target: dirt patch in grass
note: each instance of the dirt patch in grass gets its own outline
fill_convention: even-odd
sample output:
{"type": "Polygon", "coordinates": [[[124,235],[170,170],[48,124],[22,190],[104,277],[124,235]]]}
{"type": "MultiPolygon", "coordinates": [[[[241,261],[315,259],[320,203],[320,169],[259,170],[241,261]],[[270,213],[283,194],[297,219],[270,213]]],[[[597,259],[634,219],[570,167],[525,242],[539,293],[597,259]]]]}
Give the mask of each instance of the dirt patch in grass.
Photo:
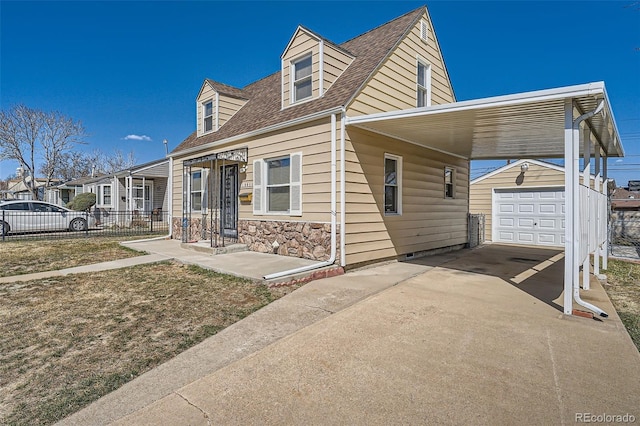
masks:
{"type": "Polygon", "coordinates": [[[0,245],[2,252],[2,267],[0,271],[0,277],[19,275],[67,268],[133,257],[145,254],[122,246],[118,243],[123,239],[103,238],[83,238],[79,239],[46,241],[10,242],[5,242],[0,245]]]}
{"type": "Polygon", "coordinates": [[[294,287],[273,289],[241,279],[171,262],[165,262],[124,269],[0,285],[0,402],[0,424],[52,424],[111,391],[294,289],[294,287]]]}
{"type": "Polygon", "coordinates": [[[607,283],[604,287],[636,346],[640,352],[640,264],[610,259],[608,264],[607,275],[607,283]]]}

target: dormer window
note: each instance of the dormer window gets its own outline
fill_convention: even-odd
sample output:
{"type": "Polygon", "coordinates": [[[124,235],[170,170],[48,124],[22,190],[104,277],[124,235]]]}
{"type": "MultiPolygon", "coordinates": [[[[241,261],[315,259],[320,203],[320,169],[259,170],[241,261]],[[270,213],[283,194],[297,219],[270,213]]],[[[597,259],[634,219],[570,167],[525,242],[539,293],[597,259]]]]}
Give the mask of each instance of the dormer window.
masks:
{"type": "Polygon", "coordinates": [[[203,130],[205,133],[213,130],[213,101],[208,101],[203,104],[203,130]]]}
{"type": "Polygon", "coordinates": [[[292,62],[292,68],[294,77],[293,84],[293,102],[297,102],[312,97],[312,55],[308,54],[302,58],[292,62]]]}

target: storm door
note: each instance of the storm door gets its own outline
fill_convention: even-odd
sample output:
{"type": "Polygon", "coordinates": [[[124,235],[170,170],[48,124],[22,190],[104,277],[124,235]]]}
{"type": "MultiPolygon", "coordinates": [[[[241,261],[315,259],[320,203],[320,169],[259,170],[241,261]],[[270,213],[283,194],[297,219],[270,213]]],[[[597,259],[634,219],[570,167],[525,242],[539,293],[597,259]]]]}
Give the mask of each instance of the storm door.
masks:
{"type": "Polygon", "coordinates": [[[238,168],[237,164],[223,166],[220,171],[221,177],[220,195],[221,205],[220,204],[221,212],[220,223],[223,236],[233,238],[237,238],[238,208],[239,185],[238,168]]]}

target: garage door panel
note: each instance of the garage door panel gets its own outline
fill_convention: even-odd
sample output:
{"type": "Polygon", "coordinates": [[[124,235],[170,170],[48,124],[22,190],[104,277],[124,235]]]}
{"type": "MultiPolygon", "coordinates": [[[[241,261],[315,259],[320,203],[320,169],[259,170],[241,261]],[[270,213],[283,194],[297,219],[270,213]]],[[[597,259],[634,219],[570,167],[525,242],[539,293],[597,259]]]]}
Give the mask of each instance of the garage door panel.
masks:
{"type": "Polygon", "coordinates": [[[564,229],[564,227],[560,226],[562,222],[555,219],[540,219],[538,223],[540,229],[547,230],[551,230],[564,229]]]}
{"type": "Polygon", "coordinates": [[[500,231],[499,236],[501,241],[506,242],[516,242],[515,233],[513,232],[500,231]]]}
{"type": "Polygon", "coordinates": [[[513,218],[500,218],[499,221],[499,225],[502,227],[508,227],[513,228],[515,225],[515,219],[513,218]]]}
{"type": "Polygon", "coordinates": [[[555,214],[559,213],[561,206],[554,204],[540,204],[539,207],[539,212],[543,214],[555,214]]]}
{"type": "Polygon", "coordinates": [[[518,232],[518,242],[523,243],[530,244],[534,242],[534,235],[533,233],[525,232],[518,232]]]}
{"type": "Polygon", "coordinates": [[[531,218],[519,218],[518,221],[518,226],[521,228],[533,228],[535,223],[533,219],[531,218]]]}
{"type": "Polygon", "coordinates": [[[526,203],[528,204],[518,204],[517,209],[518,212],[521,213],[533,213],[534,211],[534,205],[532,204],[526,203]]]}
{"type": "Polygon", "coordinates": [[[559,246],[564,245],[564,190],[559,188],[513,188],[515,189],[495,190],[493,215],[494,231],[494,241],[532,245],[559,246]]]}

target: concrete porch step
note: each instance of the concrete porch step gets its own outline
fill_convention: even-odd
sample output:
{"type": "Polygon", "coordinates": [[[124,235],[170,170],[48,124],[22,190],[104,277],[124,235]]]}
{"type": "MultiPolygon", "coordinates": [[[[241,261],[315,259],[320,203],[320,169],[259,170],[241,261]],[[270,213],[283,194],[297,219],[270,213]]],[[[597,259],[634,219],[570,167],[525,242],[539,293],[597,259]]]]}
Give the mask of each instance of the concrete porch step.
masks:
{"type": "Polygon", "coordinates": [[[181,248],[183,248],[199,252],[216,255],[220,254],[224,254],[242,252],[249,250],[246,244],[233,243],[223,247],[211,247],[211,243],[208,241],[198,241],[200,242],[188,243],[181,243],[181,248]]]}

